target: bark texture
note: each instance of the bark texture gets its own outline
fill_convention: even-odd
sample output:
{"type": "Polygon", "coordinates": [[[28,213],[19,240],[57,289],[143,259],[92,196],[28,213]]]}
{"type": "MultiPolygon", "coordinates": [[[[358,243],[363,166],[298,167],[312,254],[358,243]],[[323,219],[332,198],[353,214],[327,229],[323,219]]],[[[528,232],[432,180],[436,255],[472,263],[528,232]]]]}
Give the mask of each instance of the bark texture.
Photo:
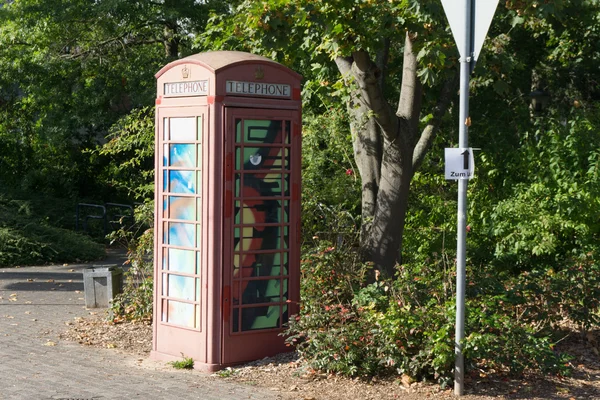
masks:
{"type": "Polygon", "coordinates": [[[401,248],[411,180],[416,169],[421,164],[437,133],[441,119],[450,103],[455,85],[455,78],[446,82],[439,97],[431,120],[424,130],[419,133],[419,122],[422,104],[423,88],[417,76],[417,62],[411,37],[408,33],[405,40],[402,81],[398,103],[395,108],[384,98],[385,77],[384,73],[390,41],[384,41],[384,47],[374,60],[366,51],[356,51],[349,57],[337,57],[336,64],[351,91],[350,99],[347,104],[353,141],[354,154],[362,181],[362,216],[361,249],[365,260],[374,262],[377,269],[389,277],[394,275],[395,265],[401,261],[401,248]]]}

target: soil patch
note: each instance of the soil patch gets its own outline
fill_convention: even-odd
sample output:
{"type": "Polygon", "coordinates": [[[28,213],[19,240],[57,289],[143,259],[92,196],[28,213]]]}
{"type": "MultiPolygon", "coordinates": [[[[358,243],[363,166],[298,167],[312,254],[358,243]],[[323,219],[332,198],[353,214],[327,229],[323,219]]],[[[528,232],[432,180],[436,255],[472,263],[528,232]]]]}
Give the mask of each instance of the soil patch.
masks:
{"type": "MultiPolygon", "coordinates": [[[[404,376],[393,379],[375,379],[369,382],[358,379],[350,379],[316,372],[309,369],[295,353],[288,353],[227,369],[212,375],[211,379],[220,379],[268,388],[280,394],[282,399],[319,400],[387,400],[402,399],[406,400],[454,398],[452,388],[443,389],[438,385],[411,381],[404,376]]],[[[464,400],[517,399],[600,399],[600,359],[599,354],[600,330],[586,332],[570,331],[565,339],[555,349],[572,355],[572,375],[568,377],[530,375],[514,380],[504,376],[490,376],[481,371],[473,373],[466,379],[464,400]]],[[[139,356],[149,356],[152,344],[152,326],[148,323],[135,323],[129,322],[109,323],[103,313],[91,313],[89,317],[81,318],[66,322],[67,330],[60,336],[64,339],[77,342],[83,345],[117,349],[139,356]]]]}

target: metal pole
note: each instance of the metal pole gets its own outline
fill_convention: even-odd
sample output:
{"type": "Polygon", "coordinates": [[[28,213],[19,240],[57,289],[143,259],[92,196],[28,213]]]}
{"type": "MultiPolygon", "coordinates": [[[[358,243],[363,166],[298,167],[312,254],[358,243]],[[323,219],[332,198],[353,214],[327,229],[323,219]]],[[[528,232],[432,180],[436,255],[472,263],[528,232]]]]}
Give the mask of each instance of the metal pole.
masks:
{"type": "MultiPolygon", "coordinates": [[[[466,237],[467,215],[467,189],[468,179],[458,179],[457,242],[456,301],[455,346],[455,377],[454,394],[461,397],[464,392],[464,358],[462,350],[462,343],[464,338],[465,304],[466,266],[466,237]]],[[[471,72],[472,61],[472,30],[473,26],[472,15],[472,0],[465,1],[466,25],[465,45],[466,52],[465,57],[461,57],[460,66],[459,148],[468,148],[468,138],[469,98],[469,76],[471,72]]]]}

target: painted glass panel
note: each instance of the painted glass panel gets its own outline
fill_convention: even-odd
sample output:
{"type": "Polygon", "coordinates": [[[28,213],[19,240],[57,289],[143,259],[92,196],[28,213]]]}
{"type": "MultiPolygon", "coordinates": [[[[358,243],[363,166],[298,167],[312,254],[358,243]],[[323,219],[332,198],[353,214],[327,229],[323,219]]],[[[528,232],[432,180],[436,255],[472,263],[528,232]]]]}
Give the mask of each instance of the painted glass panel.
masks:
{"type": "Polygon", "coordinates": [[[282,143],[282,121],[272,120],[244,120],[243,125],[243,133],[242,142],[247,143],[282,143]]]}
{"type": "Polygon", "coordinates": [[[284,138],[284,142],[288,144],[291,143],[291,122],[289,121],[285,121],[285,127],[284,138]]]}
{"type": "Polygon", "coordinates": [[[282,174],[271,173],[269,174],[243,174],[243,187],[242,192],[244,197],[259,196],[282,196],[282,174]]]}
{"type": "Polygon", "coordinates": [[[168,259],[168,269],[171,271],[187,273],[193,274],[196,270],[195,259],[195,252],[192,250],[186,250],[169,248],[168,251],[169,258],[168,259]]]}
{"type": "Polygon", "coordinates": [[[253,280],[244,282],[245,288],[242,294],[242,304],[255,304],[281,302],[287,300],[287,279],[279,280],[281,279],[272,279],[268,280],[253,280]],[[283,280],[283,288],[281,287],[283,280]],[[283,293],[279,291],[283,289],[283,293]]]}
{"type": "Polygon", "coordinates": [[[178,246],[187,247],[194,247],[195,241],[195,233],[194,224],[181,223],[173,222],[169,222],[168,237],[167,244],[178,246]]]}
{"type": "Polygon", "coordinates": [[[281,326],[280,321],[280,306],[265,306],[261,307],[241,308],[241,331],[247,331],[261,329],[277,328],[281,326]]]}
{"type": "Polygon", "coordinates": [[[195,141],[197,136],[196,129],[196,117],[183,117],[178,118],[170,118],[170,141],[195,141]]]}
{"type": "Polygon", "coordinates": [[[282,166],[282,147],[252,147],[246,146],[242,148],[240,147],[236,147],[235,169],[240,170],[281,170],[282,166]]]}
{"type": "Polygon", "coordinates": [[[165,144],[163,146],[163,166],[168,166],[168,154],[169,156],[168,146],[169,145],[165,144]]]}
{"type": "Polygon", "coordinates": [[[169,166],[183,167],[184,168],[189,167],[191,168],[196,167],[196,146],[192,144],[169,144],[169,166]]]}
{"type": "Polygon", "coordinates": [[[201,270],[202,263],[201,258],[201,252],[197,252],[196,261],[196,273],[197,275],[201,275],[202,271],[201,270]]]}
{"type": "Polygon", "coordinates": [[[196,202],[195,198],[191,197],[169,196],[168,201],[169,216],[171,219],[190,220],[196,220],[196,210],[195,208],[196,202]]]}
{"type": "Polygon", "coordinates": [[[169,136],[168,122],[168,118],[164,118],[163,121],[163,139],[164,141],[168,140],[169,136]]]}
{"type": "Polygon", "coordinates": [[[177,193],[194,194],[196,189],[195,186],[195,171],[189,171],[169,170],[169,191],[173,193],[177,193]]]}
{"type": "Polygon", "coordinates": [[[203,145],[199,144],[197,146],[197,162],[196,167],[198,168],[202,168],[202,146],[203,145]]]}
{"type": "Polygon", "coordinates": [[[197,248],[201,248],[202,246],[202,231],[201,227],[203,227],[199,224],[197,225],[196,226],[196,246],[197,248]]]}
{"type": "Polygon", "coordinates": [[[178,325],[192,328],[196,327],[196,320],[195,305],[171,300],[167,300],[167,322],[178,325]]]}
{"type": "Polygon", "coordinates": [[[233,309],[232,318],[232,331],[234,332],[238,332],[239,330],[239,308],[235,308],[233,309]]]}
{"type": "Polygon", "coordinates": [[[178,275],[169,274],[168,281],[168,296],[171,297],[178,298],[186,300],[194,301],[196,292],[195,287],[195,279],[191,277],[187,277],[178,275]]]}
{"type": "Polygon", "coordinates": [[[163,170],[163,192],[169,191],[168,190],[168,172],[167,170],[163,170]]]}

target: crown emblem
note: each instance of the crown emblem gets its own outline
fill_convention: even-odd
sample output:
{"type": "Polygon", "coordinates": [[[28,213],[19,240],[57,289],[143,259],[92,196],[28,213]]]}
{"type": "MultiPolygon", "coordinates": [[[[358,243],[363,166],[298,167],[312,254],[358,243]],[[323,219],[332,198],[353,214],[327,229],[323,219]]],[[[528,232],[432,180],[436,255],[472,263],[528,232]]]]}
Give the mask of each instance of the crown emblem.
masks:
{"type": "Polygon", "coordinates": [[[187,66],[184,66],[182,69],[182,76],[185,80],[186,79],[189,77],[190,73],[190,71],[187,66]]]}
{"type": "Polygon", "coordinates": [[[255,71],[255,79],[259,80],[264,78],[264,72],[261,66],[258,66],[255,71]]]}

